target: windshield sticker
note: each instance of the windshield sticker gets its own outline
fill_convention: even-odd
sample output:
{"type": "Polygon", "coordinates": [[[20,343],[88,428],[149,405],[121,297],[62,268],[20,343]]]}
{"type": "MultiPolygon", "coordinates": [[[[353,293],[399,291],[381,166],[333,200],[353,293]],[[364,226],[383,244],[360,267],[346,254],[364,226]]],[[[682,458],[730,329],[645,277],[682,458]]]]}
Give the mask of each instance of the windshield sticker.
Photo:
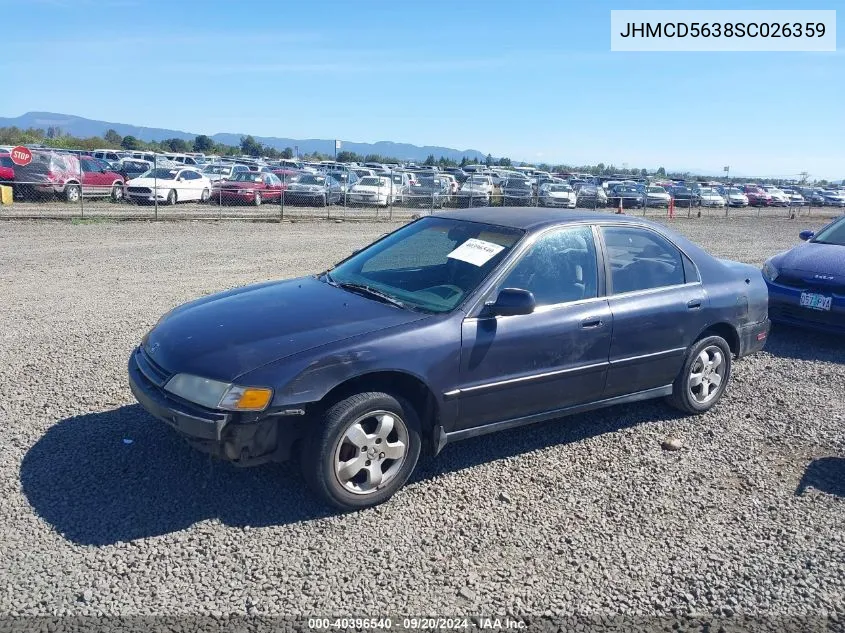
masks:
{"type": "Polygon", "coordinates": [[[481,267],[503,250],[503,246],[479,239],[475,238],[471,238],[450,253],[449,252],[448,258],[460,260],[481,267]]]}

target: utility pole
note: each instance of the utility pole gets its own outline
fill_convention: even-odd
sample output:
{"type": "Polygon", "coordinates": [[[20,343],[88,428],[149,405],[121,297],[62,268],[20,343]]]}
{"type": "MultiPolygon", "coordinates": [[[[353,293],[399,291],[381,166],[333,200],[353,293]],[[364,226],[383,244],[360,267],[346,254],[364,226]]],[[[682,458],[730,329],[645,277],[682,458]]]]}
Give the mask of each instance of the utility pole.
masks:
{"type": "Polygon", "coordinates": [[[809,175],[809,173],[805,171],[799,173],[799,175],[802,177],[801,184],[806,184],[807,179],[809,175]]]}

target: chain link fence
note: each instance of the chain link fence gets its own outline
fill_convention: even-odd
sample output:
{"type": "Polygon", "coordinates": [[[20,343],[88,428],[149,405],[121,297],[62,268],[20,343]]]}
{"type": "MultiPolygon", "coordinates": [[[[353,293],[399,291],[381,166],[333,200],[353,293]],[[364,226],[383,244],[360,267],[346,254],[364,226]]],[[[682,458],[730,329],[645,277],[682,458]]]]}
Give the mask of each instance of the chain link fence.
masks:
{"type": "Polygon", "coordinates": [[[135,176],[111,171],[109,165],[89,157],[53,152],[35,152],[30,166],[16,169],[13,179],[0,182],[6,190],[0,210],[0,218],[167,220],[171,219],[252,220],[407,220],[448,208],[491,207],[552,207],[563,213],[574,210],[592,210],[659,218],[740,217],[778,218],[833,217],[843,212],[843,207],[802,204],[717,204],[698,196],[653,197],[645,191],[620,191],[590,184],[572,187],[564,182],[497,181],[487,176],[396,170],[382,172],[348,167],[316,174],[269,167],[258,168],[241,165],[242,170],[218,173],[178,164],[169,164],[135,176]]]}

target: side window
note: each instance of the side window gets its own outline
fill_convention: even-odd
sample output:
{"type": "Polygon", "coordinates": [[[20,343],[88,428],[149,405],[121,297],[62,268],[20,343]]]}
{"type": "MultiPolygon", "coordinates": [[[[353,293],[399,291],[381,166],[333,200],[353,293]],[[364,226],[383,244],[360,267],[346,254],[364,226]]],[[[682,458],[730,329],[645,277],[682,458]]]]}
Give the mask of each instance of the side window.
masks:
{"type": "Polygon", "coordinates": [[[676,247],[663,237],[649,230],[630,227],[603,227],[602,230],[611,266],[611,287],[614,294],[685,284],[685,267],[682,254],[676,247]]]}
{"type": "Polygon", "coordinates": [[[499,286],[499,288],[519,288],[533,292],[537,306],[553,305],[597,297],[598,282],[596,251],[592,231],[588,225],[555,230],[540,237],[523,256],[499,286]]]}
{"type": "Polygon", "coordinates": [[[94,160],[83,158],[79,160],[83,172],[99,172],[100,168],[94,160]]]}

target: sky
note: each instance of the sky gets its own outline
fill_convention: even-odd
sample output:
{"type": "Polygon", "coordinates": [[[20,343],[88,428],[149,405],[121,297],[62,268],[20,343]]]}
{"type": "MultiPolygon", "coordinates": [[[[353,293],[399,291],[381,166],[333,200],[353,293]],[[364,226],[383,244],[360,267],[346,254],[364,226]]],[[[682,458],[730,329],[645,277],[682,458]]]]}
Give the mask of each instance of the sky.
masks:
{"type": "MultiPolygon", "coordinates": [[[[845,179],[845,52],[838,34],[837,52],[642,53],[610,52],[610,9],[801,9],[800,2],[654,2],[542,0],[486,0],[409,2],[393,0],[298,2],[294,0],[165,1],[159,0],[0,0],[5,29],[0,69],[6,87],[0,95],[0,116],[15,117],[29,111],[49,111],[109,121],[207,134],[223,132],[285,137],[339,139],[358,142],[391,141],[477,150],[522,161],[579,164],[603,163],[638,168],[720,172],[728,164],[735,175],[790,177],[806,170],[812,178],[845,179]]],[[[816,1],[811,9],[837,9],[837,1],[816,1]]]]}

